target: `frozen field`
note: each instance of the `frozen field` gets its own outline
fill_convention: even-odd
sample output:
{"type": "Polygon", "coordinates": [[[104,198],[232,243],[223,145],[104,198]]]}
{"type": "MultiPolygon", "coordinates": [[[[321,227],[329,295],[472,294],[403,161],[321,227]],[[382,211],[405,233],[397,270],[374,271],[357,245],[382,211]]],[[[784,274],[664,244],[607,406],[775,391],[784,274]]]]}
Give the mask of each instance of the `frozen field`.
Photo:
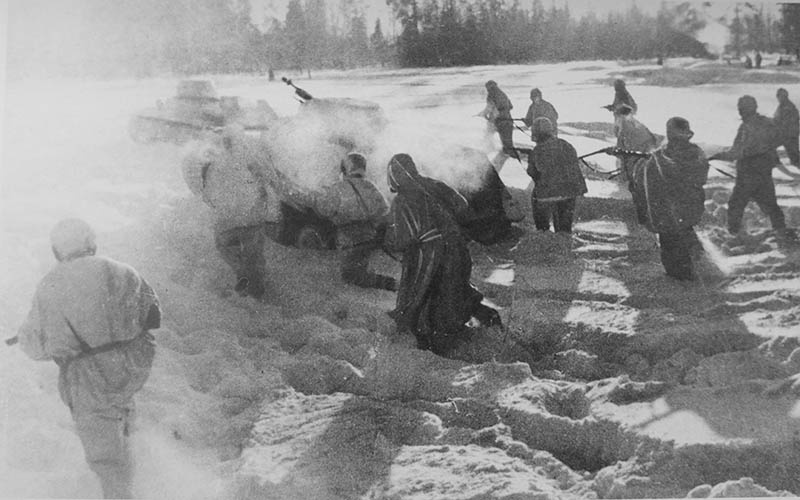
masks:
{"type": "MultiPolygon", "coordinates": [[[[36,283],[54,264],[46,236],[57,219],[82,216],[98,230],[99,252],[135,266],[160,294],[164,312],[163,328],[155,332],[159,348],[152,376],[138,397],[137,494],[147,498],[397,499],[651,497],[698,495],[753,496],[765,490],[800,493],[800,437],[800,266],[797,249],[779,248],[760,212],[751,205],[745,218],[752,237],[732,248],[711,203],[701,232],[710,257],[704,282],[688,286],[665,278],[653,236],[635,225],[624,187],[593,175],[588,196],[580,201],[573,241],[535,233],[529,215],[521,225],[527,231],[517,246],[472,247],[474,281],[499,308],[509,331],[483,330],[455,361],[413,349],[413,339],[397,337],[385,312],[394,307],[394,293],[354,289],[339,282],[337,252],[302,251],[267,243],[270,288],[265,304],[229,295],[233,276],[214,250],[210,212],[184,185],[179,166],[184,148],[168,144],[137,145],[126,135],[130,114],[174,93],[175,79],[136,81],[58,81],[11,83],[6,87],[0,206],[0,338],[13,336],[26,315],[36,283]]],[[[484,120],[473,116],[484,107],[484,81],[494,78],[514,102],[513,116],[525,116],[530,88],[538,87],[559,112],[560,134],[582,154],[613,144],[609,113],[601,107],[613,99],[612,79],[629,71],[658,69],[602,62],[564,64],[315,74],[310,81],[297,76],[296,83],[316,96],[356,97],[380,103],[395,126],[426,147],[448,142],[477,147],[493,157],[499,141],[486,141],[484,120]]],[[[2,346],[0,359],[0,498],[93,498],[100,490],[86,464],[67,409],[58,398],[56,364],[31,362],[19,350],[2,346]]],[[[800,79],[785,71],[772,83],[723,82],[693,87],[647,85],[647,79],[626,78],[643,123],[661,135],[667,118],[680,114],[691,122],[696,141],[711,153],[731,144],[739,124],[735,101],[743,94],[755,95],[762,114],[773,114],[777,87],[785,87],[794,102],[800,101],[800,79]]],[[[255,76],[210,76],[221,94],[266,100],[281,116],[296,113],[298,105],[287,86],[255,76]]],[[[800,184],[776,172],[779,198],[791,226],[800,226],[800,184]]],[[[500,174],[521,202],[527,203],[529,187],[523,165],[508,159],[500,174]]],[[[733,182],[712,169],[708,199],[724,199],[733,182]]],[[[614,157],[593,156],[599,170],[614,170],[614,157]]],[[[380,256],[375,265],[399,276],[399,266],[380,256]]],[[[676,68],[689,68],[693,61],[669,61],[676,68]]],[[[377,165],[374,179],[383,181],[383,165],[377,165]]],[[[517,131],[515,141],[530,143],[517,131]]]]}

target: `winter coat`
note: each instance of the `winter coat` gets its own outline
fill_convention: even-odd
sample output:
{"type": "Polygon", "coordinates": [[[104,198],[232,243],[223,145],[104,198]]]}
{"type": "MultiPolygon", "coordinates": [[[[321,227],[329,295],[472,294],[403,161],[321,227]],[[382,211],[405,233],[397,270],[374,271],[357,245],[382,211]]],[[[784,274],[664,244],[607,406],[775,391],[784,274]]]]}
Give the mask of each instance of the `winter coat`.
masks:
{"type": "Polygon", "coordinates": [[[278,222],[280,217],[280,200],[272,188],[257,177],[265,167],[266,159],[258,157],[255,148],[246,142],[246,137],[233,137],[231,149],[224,148],[222,144],[214,144],[192,152],[183,161],[184,176],[191,190],[200,195],[205,203],[213,210],[215,221],[215,233],[239,227],[255,226],[268,222],[278,222]]]}
{"type": "Polygon", "coordinates": [[[585,180],[579,166],[577,153],[573,146],[563,139],[551,137],[536,145],[529,155],[527,173],[535,181],[532,197],[540,201],[551,201],[577,197],[587,192],[585,180]]]}
{"type": "Polygon", "coordinates": [[[621,90],[615,90],[615,95],[614,100],[611,106],[614,113],[618,113],[622,106],[625,105],[632,107],[632,114],[635,114],[638,110],[638,106],[634,99],[627,89],[623,89],[621,90]]]}
{"type": "Polygon", "coordinates": [[[399,330],[411,332],[417,337],[419,347],[432,349],[435,353],[446,350],[450,339],[462,332],[466,323],[482,299],[482,295],[470,285],[472,263],[466,241],[461,232],[456,218],[468,208],[463,197],[443,183],[411,173],[399,165],[394,163],[390,168],[390,182],[397,193],[391,205],[385,246],[395,251],[402,252],[402,273],[397,296],[395,309],[388,314],[396,321],[399,330]]]}
{"type": "Polygon", "coordinates": [[[347,248],[375,240],[379,232],[378,228],[385,224],[388,208],[386,200],[373,183],[365,178],[358,176],[347,176],[342,180],[327,188],[320,194],[314,197],[311,206],[317,214],[331,221],[338,227],[337,236],[337,246],[347,248]]]}
{"type": "Polygon", "coordinates": [[[759,114],[754,115],[744,118],[738,130],[733,145],[730,150],[714,155],[719,159],[731,161],[735,159],[737,171],[747,171],[751,173],[760,172],[770,172],[780,161],[776,151],[780,138],[777,128],[771,119],[759,114]]]}
{"type": "Polygon", "coordinates": [[[781,137],[796,138],[800,133],[800,116],[797,108],[792,102],[787,99],[779,104],[774,114],[773,121],[781,137]]]}
{"type": "Polygon", "coordinates": [[[507,95],[503,91],[496,87],[492,87],[487,92],[487,104],[493,105],[497,111],[497,116],[494,120],[503,119],[511,119],[511,110],[513,107],[507,95]]]}
{"type": "Polygon", "coordinates": [[[703,152],[696,144],[687,142],[683,144],[668,144],[656,151],[645,161],[637,163],[633,175],[633,197],[641,223],[650,231],[658,233],[674,233],[691,227],[698,223],[704,211],[705,194],[703,187],[707,179],[709,164],[703,152]]]}
{"type": "MultiPolygon", "coordinates": [[[[617,135],[617,147],[625,150],[645,152],[649,152],[655,149],[658,143],[656,136],[643,124],[631,115],[618,115],[615,124],[615,131],[617,135]]],[[[642,158],[634,156],[623,156],[618,158],[618,163],[621,168],[626,180],[630,183],[632,179],[632,172],[636,164],[645,160],[642,158]]]]}
{"type": "Polygon", "coordinates": [[[523,121],[529,128],[537,117],[543,117],[548,118],[553,125],[555,131],[557,128],[558,114],[552,104],[542,99],[537,102],[532,103],[529,107],[526,115],[523,121]]]}
{"type": "Polygon", "coordinates": [[[105,257],[85,256],[73,260],[61,262],[42,279],[35,293],[31,310],[19,333],[19,345],[28,356],[37,360],[55,360],[61,368],[59,386],[62,399],[73,410],[77,407],[103,408],[115,405],[125,407],[134,393],[140,389],[148,376],[153,357],[152,339],[147,330],[160,327],[160,312],[158,298],[146,281],[131,267],[105,257]]]}

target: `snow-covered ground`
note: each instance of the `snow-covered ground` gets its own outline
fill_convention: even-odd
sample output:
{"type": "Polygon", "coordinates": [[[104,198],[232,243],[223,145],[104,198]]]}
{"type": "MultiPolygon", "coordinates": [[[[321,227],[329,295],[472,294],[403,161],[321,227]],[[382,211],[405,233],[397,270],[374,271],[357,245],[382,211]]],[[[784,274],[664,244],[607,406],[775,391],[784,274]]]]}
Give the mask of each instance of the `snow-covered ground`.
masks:
{"type": "MultiPolygon", "coordinates": [[[[779,247],[760,213],[751,205],[746,219],[753,236],[734,246],[721,229],[720,211],[732,182],[714,170],[709,183],[709,212],[701,233],[711,257],[703,283],[685,286],[664,278],[653,236],[632,224],[629,200],[619,183],[593,176],[572,240],[534,233],[529,217],[521,224],[527,232],[517,246],[472,247],[475,282],[499,308],[509,331],[481,330],[455,361],[415,350],[411,339],[397,337],[385,312],[393,307],[394,294],[346,287],[339,281],[337,252],[302,251],[267,243],[271,290],[264,304],[230,295],[232,276],[213,248],[209,212],[185,187],[178,165],[186,148],[167,144],[139,145],[128,139],[126,127],[131,114],[174,92],[174,79],[137,81],[55,81],[7,84],[2,160],[0,337],[11,337],[26,315],[36,283],[53,264],[46,235],[56,221],[68,215],[84,217],[98,230],[100,252],[135,266],[162,296],[165,326],[156,332],[159,348],[152,376],[138,398],[136,494],[149,498],[508,498],[684,496],[697,485],[694,494],[757,495],[764,487],[800,494],[797,441],[800,430],[800,384],[787,378],[800,372],[800,271],[796,249],[779,247]]],[[[609,113],[600,107],[612,101],[611,79],[630,70],[656,67],[586,63],[317,74],[295,82],[316,96],[347,96],[379,102],[396,128],[433,145],[457,143],[484,149],[491,157],[483,120],[473,116],[484,107],[484,81],[494,78],[514,102],[514,116],[524,116],[534,86],[559,110],[561,135],[583,154],[611,144],[609,113]]],[[[85,463],[68,411],[57,397],[55,364],[30,362],[17,348],[0,348],[0,498],[92,498],[100,489],[85,463]]],[[[711,151],[730,145],[739,125],[735,101],[745,93],[756,96],[762,113],[772,115],[778,86],[800,99],[800,83],[763,84],[721,83],[688,88],[650,86],[629,78],[629,88],[639,104],[639,119],[659,134],[670,116],[681,115],[691,122],[696,141],[711,151]]],[[[298,106],[287,86],[251,76],[212,77],[221,94],[266,100],[280,115],[294,114],[298,106]]],[[[777,172],[779,200],[792,227],[800,225],[800,186],[777,172]]],[[[521,201],[527,204],[528,179],[521,164],[508,159],[500,174],[521,201]]],[[[600,155],[591,158],[605,172],[616,168],[614,158],[600,155]]],[[[385,272],[399,273],[396,263],[378,256],[375,264],[385,272]]],[[[530,142],[518,131],[518,143],[530,142]]]]}

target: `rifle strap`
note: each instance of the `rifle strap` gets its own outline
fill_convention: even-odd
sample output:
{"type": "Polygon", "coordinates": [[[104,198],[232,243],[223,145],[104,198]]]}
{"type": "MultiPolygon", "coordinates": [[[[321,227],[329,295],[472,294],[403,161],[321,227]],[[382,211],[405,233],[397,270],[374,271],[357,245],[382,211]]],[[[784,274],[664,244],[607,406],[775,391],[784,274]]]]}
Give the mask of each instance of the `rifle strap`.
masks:
{"type": "Polygon", "coordinates": [[[377,230],[377,226],[374,222],[373,217],[371,217],[370,212],[366,203],[362,195],[353,183],[350,178],[345,178],[346,182],[350,185],[356,195],[357,200],[361,208],[370,224],[373,228],[377,230]]]}

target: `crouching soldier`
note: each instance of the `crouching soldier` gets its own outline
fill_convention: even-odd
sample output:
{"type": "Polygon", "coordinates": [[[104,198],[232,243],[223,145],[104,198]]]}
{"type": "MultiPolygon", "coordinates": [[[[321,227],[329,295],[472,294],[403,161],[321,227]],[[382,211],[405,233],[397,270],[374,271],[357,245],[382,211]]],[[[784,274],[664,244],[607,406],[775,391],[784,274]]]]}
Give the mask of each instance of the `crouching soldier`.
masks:
{"type": "Polygon", "coordinates": [[[360,153],[350,153],[342,163],[341,168],[343,179],[332,187],[328,194],[330,209],[330,217],[335,224],[337,220],[342,222],[337,232],[338,246],[346,250],[342,260],[341,274],[343,281],[360,287],[384,289],[392,291],[397,290],[397,281],[392,277],[381,275],[369,270],[369,260],[371,255],[382,248],[387,226],[388,204],[376,186],[366,178],[366,159],[360,153]]]}
{"type": "Polygon", "coordinates": [[[386,240],[388,248],[402,253],[402,272],[395,309],[388,313],[395,322],[399,332],[410,333],[416,337],[418,347],[444,356],[470,336],[466,324],[473,317],[486,326],[499,325],[501,321],[498,312],[482,303],[483,295],[470,283],[472,264],[468,245],[457,220],[469,209],[466,200],[457,192],[442,182],[420,175],[412,158],[408,154],[401,153],[393,156],[389,163],[387,173],[390,190],[397,194],[391,205],[386,240]]]}
{"type": "Polygon", "coordinates": [[[571,232],[576,198],[588,192],[585,180],[578,164],[578,157],[574,147],[565,140],[555,137],[555,129],[548,118],[541,117],[535,119],[532,124],[532,134],[537,144],[529,155],[527,172],[535,182],[531,200],[534,221],[536,228],[542,231],[548,231],[552,219],[555,232],[571,232]]]}
{"type": "Polygon", "coordinates": [[[634,199],[638,205],[637,213],[643,215],[640,220],[648,230],[658,234],[662,263],[668,276],[681,280],[691,280],[695,278],[693,259],[702,254],[702,247],[693,228],[699,221],[704,211],[705,194],[703,189],[708,173],[708,162],[702,150],[690,140],[693,135],[688,121],[680,117],[674,117],[668,120],[666,127],[667,144],[652,153],[649,159],[636,165],[633,174],[634,199]]]}
{"type": "Polygon", "coordinates": [[[61,398],[71,411],[89,466],[99,477],[105,498],[131,498],[133,466],[129,443],[134,406],[133,397],[142,387],[149,375],[154,355],[153,337],[148,331],[159,327],[161,318],[158,300],[153,290],[133,268],[105,257],[96,256],[95,234],[86,222],[79,219],[67,219],[58,223],[51,232],[52,249],[58,264],[43,279],[37,287],[30,312],[18,335],[19,345],[28,356],[36,360],[54,360],[60,368],[59,387],[61,398]]]}
{"type": "Polygon", "coordinates": [[[295,184],[277,169],[271,169],[265,173],[269,177],[266,181],[275,187],[277,191],[285,193],[292,202],[300,206],[311,208],[317,215],[330,221],[336,228],[336,246],[345,250],[341,266],[341,274],[343,281],[360,287],[396,290],[397,284],[394,278],[378,274],[369,270],[369,258],[377,250],[381,249],[387,224],[388,204],[376,186],[366,178],[366,159],[361,153],[351,152],[340,164],[342,179],[320,191],[309,191],[295,184]]]}
{"type": "Polygon", "coordinates": [[[749,201],[753,200],[770,219],[772,228],[782,235],[786,233],[784,214],[778,205],[771,170],[780,163],[776,150],[780,137],[777,129],[771,119],[757,113],[757,102],[752,96],[744,95],[738,101],[738,110],[742,121],[731,149],[712,156],[710,160],[717,159],[731,161],[735,160],[737,173],[734,187],[728,204],[728,231],[735,236],[740,231],[744,211],[749,201]]]}

